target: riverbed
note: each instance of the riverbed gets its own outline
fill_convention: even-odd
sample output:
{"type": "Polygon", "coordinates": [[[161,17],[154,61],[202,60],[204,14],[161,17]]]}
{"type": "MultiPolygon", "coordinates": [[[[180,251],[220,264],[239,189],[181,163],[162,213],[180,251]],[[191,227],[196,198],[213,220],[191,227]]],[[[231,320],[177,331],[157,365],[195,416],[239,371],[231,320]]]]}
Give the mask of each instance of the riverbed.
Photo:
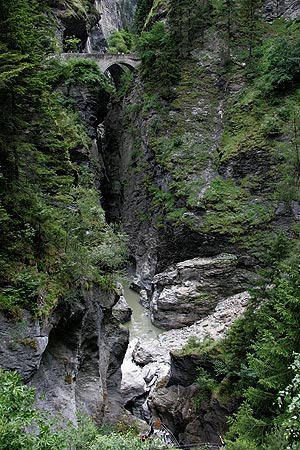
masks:
{"type": "Polygon", "coordinates": [[[143,339],[151,338],[155,338],[163,331],[152,324],[150,316],[150,311],[144,307],[140,303],[140,297],[138,293],[133,290],[129,288],[129,283],[124,283],[123,281],[124,296],[128,304],[132,310],[132,316],[130,321],[125,324],[126,328],[129,329],[130,335],[130,342],[134,339],[143,337],[143,339]]]}

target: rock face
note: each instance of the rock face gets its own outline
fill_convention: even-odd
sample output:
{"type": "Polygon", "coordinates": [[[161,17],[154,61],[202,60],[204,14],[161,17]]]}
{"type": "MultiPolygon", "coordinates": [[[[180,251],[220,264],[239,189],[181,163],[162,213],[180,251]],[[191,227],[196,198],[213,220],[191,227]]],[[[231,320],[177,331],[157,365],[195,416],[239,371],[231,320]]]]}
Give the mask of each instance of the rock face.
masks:
{"type": "Polygon", "coordinates": [[[106,50],[107,46],[107,39],[111,32],[122,28],[122,24],[121,7],[120,0],[115,1],[113,0],[95,0],[94,4],[95,8],[99,15],[99,19],[95,25],[91,29],[89,33],[89,37],[87,41],[85,51],[90,52],[102,52],[106,50]]]}
{"type": "Polygon", "coordinates": [[[123,395],[124,406],[134,413],[138,417],[144,419],[150,419],[149,407],[153,416],[160,416],[175,434],[183,434],[182,442],[194,442],[186,438],[185,433],[194,435],[195,443],[203,442],[203,437],[209,435],[213,442],[218,442],[218,432],[224,429],[226,422],[225,416],[230,411],[216,402],[213,402],[215,412],[223,426],[214,426],[210,419],[213,415],[211,406],[206,404],[201,405],[201,413],[196,406],[197,386],[194,384],[198,374],[196,368],[200,361],[197,355],[187,355],[180,353],[181,349],[189,343],[191,339],[198,340],[211,339],[216,340],[224,337],[229,327],[236,318],[242,314],[246,307],[250,296],[246,291],[221,301],[210,315],[190,326],[161,333],[157,339],[150,339],[146,336],[142,336],[133,340],[129,345],[122,368],[122,381],[121,388],[123,395]],[[200,431],[191,433],[193,422],[201,420],[200,431]],[[199,418],[199,414],[206,417],[204,421],[199,418]]]}
{"type": "MultiPolygon", "coordinates": [[[[72,305],[59,306],[51,316],[43,320],[34,320],[29,312],[23,311],[23,317],[21,322],[13,322],[1,316],[1,337],[0,364],[2,368],[16,370],[21,374],[25,381],[36,387],[38,395],[37,405],[46,410],[60,413],[72,421],[76,421],[76,413],[80,411],[94,416],[99,423],[103,420],[105,414],[109,414],[109,410],[106,410],[109,380],[117,375],[126,350],[128,341],[128,331],[120,327],[117,321],[112,318],[111,309],[116,301],[115,294],[107,294],[95,289],[93,293],[86,293],[82,299],[72,305]]],[[[115,403],[112,407],[121,411],[121,405],[115,403]]],[[[118,385],[113,388],[118,391],[118,385]]]]}
{"type": "Polygon", "coordinates": [[[25,310],[21,310],[22,322],[7,319],[4,315],[0,314],[0,367],[16,371],[22,376],[25,381],[29,381],[34,372],[38,370],[41,362],[42,356],[48,344],[49,336],[49,332],[58,320],[59,313],[52,316],[50,320],[45,321],[41,321],[33,318],[32,314],[25,310]]]}
{"type": "Polygon", "coordinates": [[[124,297],[125,296],[121,296],[116,304],[113,309],[113,316],[121,323],[125,323],[129,321],[131,317],[132,313],[132,309],[129,306],[124,297]]]}
{"type": "Polygon", "coordinates": [[[297,0],[271,0],[265,2],[264,10],[265,14],[267,20],[271,21],[277,18],[282,17],[291,20],[296,18],[300,16],[300,6],[297,0]]]}
{"type": "Polygon", "coordinates": [[[209,315],[214,309],[220,300],[243,290],[246,282],[250,283],[252,274],[246,270],[237,268],[238,259],[235,255],[227,254],[222,254],[216,257],[196,258],[181,262],[154,276],[153,280],[154,292],[150,302],[151,316],[153,323],[160,328],[169,329],[179,328],[188,325],[192,324],[201,318],[209,315]]]}
{"type": "Polygon", "coordinates": [[[107,39],[112,32],[131,25],[136,5],[136,0],[90,0],[89,5],[86,11],[78,10],[74,7],[69,9],[58,0],[51,0],[49,3],[57,23],[56,35],[61,46],[65,51],[80,52],[104,52],[107,48],[107,39]],[[76,36],[81,41],[76,49],[69,49],[65,38],[76,36]]]}
{"type": "Polygon", "coordinates": [[[234,412],[237,405],[234,399],[221,403],[217,398],[205,398],[199,403],[199,386],[195,382],[198,376],[197,368],[201,366],[209,372],[211,368],[208,362],[196,353],[190,352],[185,353],[181,350],[185,345],[189,345],[191,339],[202,341],[206,339],[216,340],[224,337],[229,327],[236,318],[242,314],[246,307],[250,296],[246,291],[232,296],[220,302],[212,314],[190,326],[177,330],[172,330],[162,333],[159,337],[161,347],[171,352],[169,361],[165,360],[165,365],[169,364],[169,369],[166,376],[159,379],[151,390],[148,403],[153,415],[162,417],[165,423],[178,438],[179,442],[184,445],[198,445],[204,442],[220,444],[220,437],[227,429],[227,422],[226,417],[234,412]]]}
{"type": "Polygon", "coordinates": [[[114,30],[119,30],[122,28],[127,27],[131,24],[136,4],[136,0],[95,0],[94,5],[96,10],[99,14],[100,20],[91,28],[85,51],[90,52],[104,51],[107,47],[107,39],[114,30]]]}

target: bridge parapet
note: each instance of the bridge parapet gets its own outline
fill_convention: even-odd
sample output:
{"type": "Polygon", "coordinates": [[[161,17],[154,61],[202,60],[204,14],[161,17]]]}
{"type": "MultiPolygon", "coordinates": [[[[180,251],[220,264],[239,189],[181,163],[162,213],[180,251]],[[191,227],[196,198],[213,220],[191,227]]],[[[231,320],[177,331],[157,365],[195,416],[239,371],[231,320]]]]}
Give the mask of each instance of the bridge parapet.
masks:
{"type": "Polygon", "coordinates": [[[109,68],[111,66],[115,64],[122,66],[125,66],[132,69],[136,68],[140,63],[139,57],[135,54],[119,54],[97,53],[61,53],[58,58],[63,60],[74,59],[79,59],[92,60],[96,62],[101,72],[106,72],[109,68]]]}

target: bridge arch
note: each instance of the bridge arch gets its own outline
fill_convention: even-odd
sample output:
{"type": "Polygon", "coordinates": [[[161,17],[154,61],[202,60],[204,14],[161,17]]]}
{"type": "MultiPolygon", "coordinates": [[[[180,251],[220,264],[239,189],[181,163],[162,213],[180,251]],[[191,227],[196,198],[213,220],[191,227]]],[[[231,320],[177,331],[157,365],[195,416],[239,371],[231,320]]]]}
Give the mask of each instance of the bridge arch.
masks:
{"type": "Polygon", "coordinates": [[[120,86],[121,82],[121,78],[123,74],[129,71],[133,71],[134,67],[131,65],[127,63],[122,62],[118,62],[112,64],[108,66],[104,73],[106,75],[107,75],[112,78],[114,83],[117,88],[120,86]]]}
{"type": "Polygon", "coordinates": [[[127,67],[131,70],[134,70],[140,63],[139,58],[134,54],[118,54],[96,53],[62,53],[57,57],[63,60],[74,59],[82,59],[91,60],[96,62],[101,72],[105,73],[107,69],[111,66],[116,64],[127,67]]]}
{"type": "Polygon", "coordinates": [[[63,53],[58,57],[63,60],[74,59],[80,59],[91,60],[96,62],[100,71],[105,74],[109,74],[108,76],[112,78],[117,88],[120,85],[121,77],[123,73],[129,70],[133,71],[141,62],[135,54],[118,54],[96,53],[63,53]]]}

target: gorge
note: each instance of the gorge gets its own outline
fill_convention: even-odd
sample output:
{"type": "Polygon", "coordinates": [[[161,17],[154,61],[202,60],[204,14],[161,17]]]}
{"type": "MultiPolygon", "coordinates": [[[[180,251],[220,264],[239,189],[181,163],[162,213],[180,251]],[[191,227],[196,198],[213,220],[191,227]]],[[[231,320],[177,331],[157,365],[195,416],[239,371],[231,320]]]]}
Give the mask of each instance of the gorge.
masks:
{"type": "Polygon", "coordinates": [[[139,436],[153,434],[153,424],[160,422],[174,435],[181,448],[225,448],[229,450],[299,450],[299,444],[299,319],[300,269],[298,261],[300,205],[299,186],[300,4],[292,0],[153,0],[15,0],[14,5],[0,0],[1,15],[0,132],[0,242],[0,430],[0,450],[147,449],[148,445],[139,436]],[[71,423],[50,442],[43,441],[43,425],[13,417],[21,408],[11,407],[7,395],[11,370],[22,376],[14,382],[35,388],[34,410],[46,411],[46,418],[58,417],[71,423]],[[93,419],[82,430],[78,412],[93,419]],[[39,431],[31,435],[30,423],[39,431]]]}

